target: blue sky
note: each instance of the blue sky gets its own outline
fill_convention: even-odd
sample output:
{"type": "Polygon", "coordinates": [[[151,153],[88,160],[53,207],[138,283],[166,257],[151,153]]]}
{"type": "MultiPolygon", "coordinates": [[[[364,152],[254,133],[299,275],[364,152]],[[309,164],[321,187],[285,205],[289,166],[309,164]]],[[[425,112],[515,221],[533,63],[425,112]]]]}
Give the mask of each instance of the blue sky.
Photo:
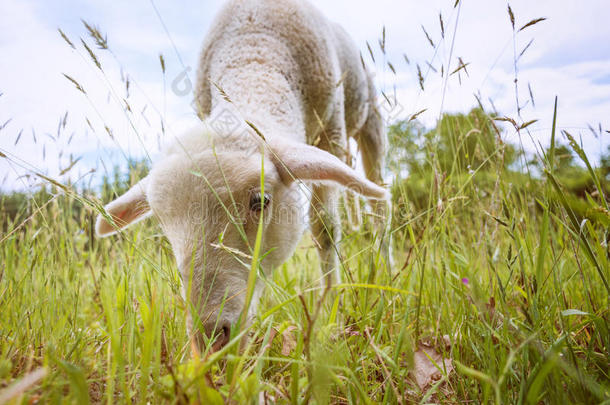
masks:
{"type": "MultiPolygon", "coordinates": [[[[159,146],[195,123],[187,77],[194,79],[200,44],[222,1],[137,0],[113,3],[89,0],[1,0],[0,13],[0,125],[12,119],[0,132],[0,150],[12,157],[10,162],[0,159],[0,189],[26,188],[31,184],[22,176],[35,169],[64,181],[68,178],[95,182],[115,164],[124,164],[126,156],[156,156],[159,146]],[[112,53],[95,49],[80,19],[98,26],[107,37],[112,53]],[[90,44],[102,63],[103,73],[97,69],[80,43],[80,37],[90,44]],[[88,96],[79,93],[61,73],[69,74],[83,86],[88,96]],[[73,51],[57,33],[60,27],[78,48],[73,51]],[[69,111],[66,126],[57,137],[59,120],[69,111]],[[64,176],[58,174],[80,156],[81,160],[64,176]],[[158,55],[163,53],[168,71],[163,76],[158,55]],[[129,98],[121,77],[130,76],[129,98]],[[124,98],[129,104],[133,113],[124,113],[124,98]],[[112,129],[112,138],[104,127],[112,129]]],[[[453,7],[454,0],[408,1],[313,0],[329,18],[342,24],[362,49],[368,64],[375,68],[378,87],[395,96],[401,106],[388,111],[389,118],[397,119],[427,108],[421,119],[431,127],[442,112],[467,111],[475,105],[474,93],[478,93],[487,108],[492,109],[489,99],[501,114],[516,117],[513,55],[535,40],[518,62],[519,94],[523,121],[539,119],[523,141],[530,151],[535,143],[548,144],[554,96],[559,96],[559,126],[582,138],[583,147],[596,159],[609,143],[610,113],[610,8],[604,0],[577,2],[564,0],[510,1],[518,27],[539,16],[548,19],[513,36],[505,0],[462,0],[461,10],[453,7]],[[439,69],[454,70],[459,56],[468,64],[468,74],[452,75],[445,85],[439,69]],[[386,26],[387,54],[384,58],[396,67],[396,75],[389,70],[377,42],[386,26]],[[419,89],[415,65],[419,64],[426,76],[425,91],[419,89]],[[375,49],[376,64],[368,56],[366,41],[375,49]],[[588,130],[588,124],[597,129],[601,123],[602,133],[596,137],[588,130]],[[441,38],[439,14],[443,16],[446,37],[441,38]],[[432,49],[421,26],[426,29],[436,46],[432,49]],[[535,106],[530,103],[528,85],[532,88],[535,106]],[[404,62],[403,54],[407,55],[411,63],[404,62]]],[[[507,137],[516,142],[515,134],[508,130],[507,137]]]]}

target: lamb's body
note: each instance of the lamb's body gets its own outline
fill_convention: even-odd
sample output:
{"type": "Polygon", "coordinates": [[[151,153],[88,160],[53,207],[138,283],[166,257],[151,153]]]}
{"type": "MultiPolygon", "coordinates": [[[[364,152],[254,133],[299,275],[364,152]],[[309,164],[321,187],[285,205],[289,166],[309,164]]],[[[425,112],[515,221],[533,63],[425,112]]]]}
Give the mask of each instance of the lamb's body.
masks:
{"type": "MultiPolygon", "coordinates": [[[[293,252],[305,228],[302,219],[306,216],[296,179],[313,183],[309,216],[312,233],[320,254],[323,273],[330,284],[332,269],[338,269],[336,244],[341,234],[338,213],[338,184],[371,198],[386,199],[388,193],[380,186],[386,144],[376,106],[373,82],[361,62],[358,51],[344,31],[328,21],[304,0],[230,0],[217,18],[205,42],[201,56],[196,95],[199,115],[205,123],[177,141],[154,166],[149,176],[105,208],[108,215],[99,217],[96,228],[99,235],[109,235],[152,212],[159,220],[171,244],[185,284],[185,297],[190,301],[194,335],[202,331],[209,335],[220,329],[224,332],[223,344],[229,337],[228,331],[243,309],[249,269],[247,262],[261,225],[263,259],[260,264],[266,272],[282,264],[293,252]],[[346,164],[349,136],[357,138],[368,181],[346,164]]],[[[384,214],[386,201],[376,204],[377,213],[384,214]]]]}
{"type": "Polygon", "coordinates": [[[384,150],[384,140],[375,101],[376,97],[370,76],[363,66],[357,49],[345,31],[339,26],[330,22],[306,1],[290,0],[232,0],[227,3],[209,32],[201,53],[196,92],[196,100],[201,118],[214,115],[215,110],[227,107],[216,86],[225,92],[244,119],[254,123],[267,136],[283,136],[298,142],[308,143],[342,156],[345,152],[348,137],[356,137],[368,121],[375,130],[362,135],[374,138],[380,149],[384,150]]]}

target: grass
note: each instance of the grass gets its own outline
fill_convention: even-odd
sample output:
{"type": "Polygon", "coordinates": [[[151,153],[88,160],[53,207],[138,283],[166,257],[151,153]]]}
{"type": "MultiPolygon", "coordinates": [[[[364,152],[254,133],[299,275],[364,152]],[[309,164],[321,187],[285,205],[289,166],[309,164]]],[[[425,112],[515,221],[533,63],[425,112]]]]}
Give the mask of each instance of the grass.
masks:
{"type": "MultiPolygon", "coordinates": [[[[608,292],[601,277],[608,277],[608,252],[603,240],[605,230],[592,223],[573,223],[569,212],[561,206],[561,185],[555,190],[551,172],[542,199],[532,200],[515,192],[499,178],[494,196],[482,196],[468,176],[450,176],[431,191],[429,208],[394,226],[395,267],[389,269],[382,263],[366,223],[361,230],[345,235],[340,247],[346,284],[336,285],[328,294],[321,294],[316,251],[306,238],[292,259],[263,281],[267,288],[245,345],[240,351],[237,339],[221,352],[193,360],[185,330],[185,304],[180,295],[181,282],[168,244],[154,223],[140,225],[123,236],[102,240],[92,237],[92,209],[74,210],[84,197],[56,197],[24,223],[7,223],[0,247],[0,308],[0,381],[4,387],[42,368],[45,374],[12,401],[54,402],[183,402],[378,403],[442,402],[511,403],[593,403],[608,400],[608,292]],[[425,343],[453,362],[454,370],[445,375],[443,362],[436,362],[442,377],[422,390],[415,382],[413,370],[414,355],[425,343]]],[[[396,182],[395,198],[404,192],[404,183],[396,182]]]]}
{"type": "MultiPolygon", "coordinates": [[[[609,260],[607,222],[586,220],[572,212],[565,189],[555,174],[555,128],[549,154],[537,158],[545,176],[529,178],[534,188],[517,188],[502,169],[503,145],[498,141],[484,163],[495,180],[492,189],[483,189],[474,176],[482,168],[438,170],[438,162],[431,161],[433,186],[426,189],[425,206],[415,210],[409,199],[409,182],[398,176],[394,180],[395,219],[392,229],[396,265],[390,269],[383,263],[369,224],[343,235],[340,250],[344,283],[322,292],[316,251],[307,236],[292,258],[268,278],[259,274],[266,286],[254,323],[221,352],[192,357],[185,322],[188,305],[181,297],[181,282],[169,244],[152,219],[119,236],[102,240],[93,237],[93,218],[100,205],[98,196],[73,190],[48,178],[54,197],[45,202],[32,199],[22,208],[26,214],[13,221],[3,210],[8,197],[0,196],[0,400],[12,403],[279,403],[486,403],[505,404],[606,403],[610,400],[609,355],[609,260]],[[423,358],[437,371],[436,379],[424,385],[417,383],[423,358]],[[248,336],[240,349],[240,337],[248,336]]],[[[599,191],[586,200],[601,217],[609,215],[602,184],[591,164],[584,162],[599,191]]],[[[452,128],[451,154],[465,160],[466,129],[452,128]]],[[[92,26],[87,27],[99,49],[106,49],[106,39],[92,26]]],[[[92,49],[86,48],[90,58],[102,69],[92,49]]],[[[67,75],[80,92],[85,93],[79,83],[67,75]]],[[[526,130],[513,120],[516,132],[526,130]]],[[[422,89],[424,78],[417,65],[422,89]]]]}

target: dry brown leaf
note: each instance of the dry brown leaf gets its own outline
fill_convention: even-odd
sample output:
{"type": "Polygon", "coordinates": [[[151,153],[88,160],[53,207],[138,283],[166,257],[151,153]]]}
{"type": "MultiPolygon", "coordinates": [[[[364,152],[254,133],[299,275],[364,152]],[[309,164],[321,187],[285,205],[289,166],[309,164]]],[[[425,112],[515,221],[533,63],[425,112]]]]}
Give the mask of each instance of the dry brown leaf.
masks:
{"type": "Polygon", "coordinates": [[[281,354],[284,356],[289,356],[296,346],[296,341],[294,335],[292,331],[297,329],[296,326],[288,326],[282,333],[282,345],[281,354]]]}
{"type": "Polygon", "coordinates": [[[267,343],[263,349],[261,350],[265,351],[271,348],[271,346],[278,332],[276,328],[272,328],[270,332],[269,338],[267,343]]]}
{"type": "Polygon", "coordinates": [[[422,390],[426,389],[430,384],[440,379],[446,371],[448,376],[454,369],[452,360],[447,358],[443,359],[442,355],[440,354],[433,348],[422,344],[414,354],[414,368],[412,373],[418,386],[422,390]]]}

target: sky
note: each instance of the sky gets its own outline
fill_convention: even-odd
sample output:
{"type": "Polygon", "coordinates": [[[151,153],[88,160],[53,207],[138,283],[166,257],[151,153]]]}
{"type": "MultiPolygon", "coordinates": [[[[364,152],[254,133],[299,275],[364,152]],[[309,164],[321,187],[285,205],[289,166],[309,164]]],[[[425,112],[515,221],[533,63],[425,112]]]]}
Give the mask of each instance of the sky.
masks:
{"type": "MultiPolygon", "coordinates": [[[[127,2],[106,2],[90,0],[1,0],[0,9],[0,151],[9,158],[0,158],[0,190],[29,189],[42,181],[34,173],[40,173],[60,181],[95,184],[116,165],[124,166],[128,158],[158,158],[160,146],[196,123],[191,94],[201,43],[223,0],[134,0],[127,2]],[[96,27],[107,39],[109,50],[97,49],[82,21],[96,27]],[[99,70],[82,43],[88,44],[102,66],[99,70]],[[85,93],[79,91],[66,75],[77,82],[85,93]],[[58,29],[65,33],[74,49],[60,35],[58,29]],[[165,73],[161,68],[160,55],[164,55],[165,73]]],[[[487,110],[516,119],[520,123],[537,120],[520,139],[527,150],[533,152],[537,145],[549,145],[554,99],[558,97],[558,127],[575,135],[595,162],[610,143],[610,81],[610,7],[605,0],[539,0],[533,1],[463,0],[454,8],[455,0],[375,0],[311,0],[330,19],[339,23],[350,33],[375,75],[377,86],[397,104],[390,106],[379,96],[388,124],[425,109],[418,119],[431,128],[443,112],[466,112],[476,105],[475,93],[487,110]],[[508,3],[514,12],[516,31],[531,20],[543,17],[547,19],[514,34],[507,10],[508,3]],[[458,57],[467,65],[467,72],[442,77],[458,67],[458,57]],[[420,87],[417,72],[418,64],[425,79],[423,92],[420,87]],[[378,44],[385,26],[385,56],[378,44]],[[373,50],[375,61],[370,57],[367,42],[373,50]],[[517,114],[517,98],[522,109],[517,114]]],[[[506,138],[515,143],[519,141],[515,131],[507,127],[506,138]]]]}

